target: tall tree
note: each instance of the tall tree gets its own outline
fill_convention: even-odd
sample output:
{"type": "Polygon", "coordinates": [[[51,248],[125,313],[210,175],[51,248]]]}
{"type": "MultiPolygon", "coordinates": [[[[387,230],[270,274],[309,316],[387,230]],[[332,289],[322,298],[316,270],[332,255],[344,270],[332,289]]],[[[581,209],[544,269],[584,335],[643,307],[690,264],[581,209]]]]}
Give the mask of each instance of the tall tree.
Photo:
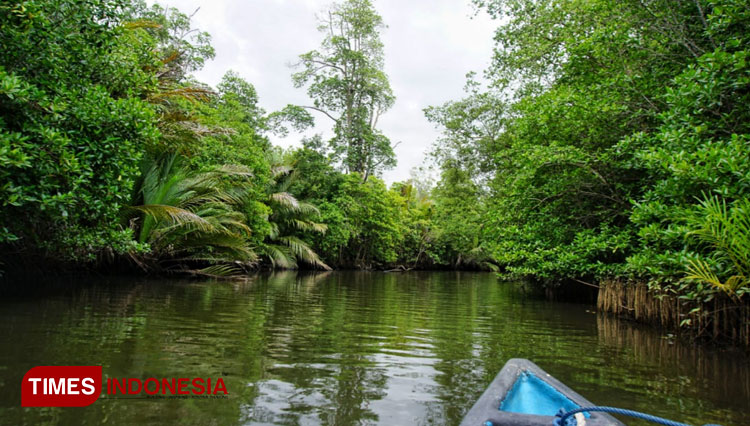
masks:
{"type": "Polygon", "coordinates": [[[307,86],[308,95],[313,99],[313,105],[305,107],[322,113],[334,121],[334,137],[328,142],[335,159],[341,162],[344,169],[349,172],[359,172],[365,179],[383,169],[395,166],[396,160],[390,140],[376,128],[379,117],[393,105],[394,98],[387,76],[383,70],[384,64],[383,46],[378,31],[384,27],[383,21],[369,0],[347,0],[333,5],[320,20],[319,31],[326,34],[320,49],[300,55],[299,71],[292,76],[296,88],[307,86]]]}

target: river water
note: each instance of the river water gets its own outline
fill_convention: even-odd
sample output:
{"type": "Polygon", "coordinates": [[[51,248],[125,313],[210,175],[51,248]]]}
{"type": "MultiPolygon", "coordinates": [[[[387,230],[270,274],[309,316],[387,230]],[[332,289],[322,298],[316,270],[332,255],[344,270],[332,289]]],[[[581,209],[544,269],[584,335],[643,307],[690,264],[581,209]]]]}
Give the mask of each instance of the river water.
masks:
{"type": "Polygon", "coordinates": [[[498,282],[493,274],[448,272],[379,273],[373,272],[339,272],[302,275],[291,272],[257,276],[244,283],[108,277],[48,280],[43,283],[4,282],[6,293],[0,301],[0,423],[12,425],[146,424],[227,425],[235,424],[330,425],[367,424],[400,425],[456,425],[508,359],[520,357],[530,359],[594,403],[639,410],[694,424],[746,425],[750,423],[750,363],[742,353],[686,345],[655,331],[595,314],[592,306],[543,301],[526,295],[518,284],[498,282]],[[101,365],[106,377],[222,377],[230,394],[224,399],[117,399],[105,394],[93,405],[83,408],[20,408],[20,382],[26,370],[39,365],[101,365]]]}

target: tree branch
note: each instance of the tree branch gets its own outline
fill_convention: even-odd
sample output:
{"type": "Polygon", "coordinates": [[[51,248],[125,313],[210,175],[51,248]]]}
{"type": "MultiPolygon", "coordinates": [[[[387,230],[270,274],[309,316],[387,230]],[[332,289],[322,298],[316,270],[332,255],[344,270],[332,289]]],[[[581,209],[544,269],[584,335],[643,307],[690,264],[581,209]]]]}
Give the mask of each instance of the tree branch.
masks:
{"type": "Polygon", "coordinates": [[[337,69],[343,73],[345,77],[346,75],[346,71],[342,68],[334,64],[318,60],[312,59],[303,59],[303,61],[305,61],[321,65],[324,67],[328,67],[332,68],[337,69]]]}
{"type": "Polygon", "coordinates": [[[337,119],[331,115],[331,114],[324,110],[314,106],[301,106],[302,108],[311,109],[320,112],[324,114],[337,123],[339,122],[339,119],[337,119]]]}

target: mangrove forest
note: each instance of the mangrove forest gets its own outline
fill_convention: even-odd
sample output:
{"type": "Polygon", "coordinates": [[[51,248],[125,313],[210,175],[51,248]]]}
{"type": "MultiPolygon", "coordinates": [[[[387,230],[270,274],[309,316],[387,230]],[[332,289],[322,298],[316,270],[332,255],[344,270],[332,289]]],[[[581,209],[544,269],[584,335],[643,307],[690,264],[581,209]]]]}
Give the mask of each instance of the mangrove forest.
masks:
{"type": "Polygon", "coordinates": [[[424,158],[425,171],[405,181],[386,183],[382,174],[396,165],[395,143],[378,125],[400,95],[390,84],[381,34],[388,26],[371,0],[341,0],[318,15],[319,37],[313,50],[302,49],[289,70],[288,83],[310,100],[268,112],[259,105],[259,94],[242,69],[228,71],[214,88],[193,75],[215,57],[211,35],[193,26],[190,12],[137,0],[19,0],[0,3],[0,268],[7,277],[27,268],[223,278],[245,277],[267,269],[481,270],[540,289],[594,288],[600,309],[711,339],[750,345],[750,113],[750,5],[744,0],[472,0],[473,13],[490,15],[496,27],[489,66],[466,76],[465,96],[439,105],[423,105],[425,117],[441,132],[424,158]],[[312,127],[318,120],[330,131],[301,139],[286,149],[272,144],[274,135],[292,136],[312,127]]]}
{"type": "MultiPolygon", "coordinates": [[[[694,424],[747,425],[750,394],[750,2],[746,0],[315,0],[299,1],[2,0],[0,12],[0,425],[146,424],[220,425],[458,425],[489,400],[491,414],[543,417],[546,413],[504,410],[504,403],[526,378],[577,410],[592,404],[641,411],[694,424]],[[509,388],[502,403],[492,399],[500,382],[509,388]]],[[[590,426],[632,424],[619,413],[589,417],[590,426]]]]}

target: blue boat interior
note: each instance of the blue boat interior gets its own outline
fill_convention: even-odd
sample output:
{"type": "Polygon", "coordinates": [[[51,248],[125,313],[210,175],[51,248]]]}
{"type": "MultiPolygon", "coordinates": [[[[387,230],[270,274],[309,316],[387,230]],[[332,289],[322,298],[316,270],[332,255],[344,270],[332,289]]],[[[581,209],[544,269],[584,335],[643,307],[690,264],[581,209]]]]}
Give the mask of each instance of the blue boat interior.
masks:
{"type": "MultiPolygon", "coordinates": [[[[526,414],[553,416],[558,413],[561,408],[566,412],[580,407],[552,386],[528,371],[524,371],[520,375],[498,408],[502,411],[526,414]]],[[[589,413],[584,413],[586,418],[590,417],[589,413]]]]}

